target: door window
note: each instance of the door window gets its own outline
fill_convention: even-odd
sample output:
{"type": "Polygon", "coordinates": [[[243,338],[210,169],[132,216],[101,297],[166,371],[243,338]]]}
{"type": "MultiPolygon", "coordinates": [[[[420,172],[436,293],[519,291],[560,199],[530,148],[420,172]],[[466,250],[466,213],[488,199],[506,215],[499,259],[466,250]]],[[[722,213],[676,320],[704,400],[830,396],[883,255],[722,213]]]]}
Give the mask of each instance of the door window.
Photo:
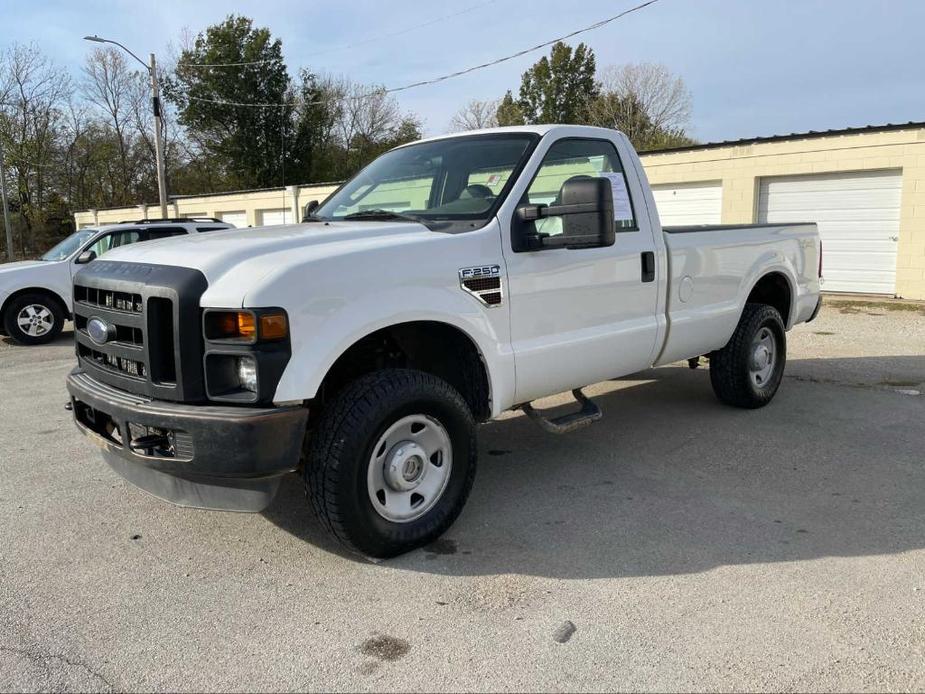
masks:
{"type": "Polygon", "coordinates": [[[138,242],[140,239],[140,232],[137,230],[125,230],[111,233],[103,236],[98,239],[90,246],[86,250],[93,251],[98,258],[110,250],[118,247],[138,242]]]}
{"type": "MultiPolygon", "coordinates": [[[[535,204],[555,205],[560,203],[562,186],[573,178],[602,177],[610,180],[613,193],[616,230],[633,230],[637,228],[624,171],[616,149],[611,142],[603,140],[564,139],[557,142],[550,148],[526,193],[522,204],[535,204]]],[[[550,235],[562,234],[562,217],[551,217],[535,221],[537,232],[550,235]]]]}

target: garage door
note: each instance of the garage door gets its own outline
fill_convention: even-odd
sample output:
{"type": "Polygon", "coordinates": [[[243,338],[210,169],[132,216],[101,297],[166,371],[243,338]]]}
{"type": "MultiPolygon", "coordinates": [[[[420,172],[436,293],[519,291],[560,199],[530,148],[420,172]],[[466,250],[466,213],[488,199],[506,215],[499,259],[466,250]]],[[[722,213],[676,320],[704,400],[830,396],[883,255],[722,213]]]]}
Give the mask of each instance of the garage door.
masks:
{"type": "Polygon", "coordinates": [[[233,212],[222,212],[218,215],[221,220],[232,225],[237,228],[244,228],[248,226],[246,211],[235,211],[233,212]]]}
{"type": "Polygon", "coordinates": [[[814,222],[818,224],[824,250],[824,290],[831,291],[892,294],[895,290],[896,256],[898,243],[901,196],[901,170],[890,171],[811,175],[762,179],[759,200],[759,221],[772,223],[787,222],[814,222]]]}
{"type": "Polygon", "coordinates": [[[704,183],[656,185],[652,187],[654,197],[662,226],[696,225],[701,224],[721,224],[722,184],[718,182],[704,183]]]}
{"type": "Polygon", "coordinates": [[[264,226],[284,224],[289,222],[290,213],[288,209],[284,208],[277,209],[271,209],[259,211],[258,215],[260,220],[260,225],[264,226]]]}

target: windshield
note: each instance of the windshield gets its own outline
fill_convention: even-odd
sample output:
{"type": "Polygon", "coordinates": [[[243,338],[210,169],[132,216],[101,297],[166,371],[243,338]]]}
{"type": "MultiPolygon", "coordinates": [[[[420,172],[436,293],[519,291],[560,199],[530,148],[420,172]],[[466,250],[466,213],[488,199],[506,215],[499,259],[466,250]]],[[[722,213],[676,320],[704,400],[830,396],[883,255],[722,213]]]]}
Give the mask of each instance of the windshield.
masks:
{"type": "Polygon", "coordinates": [[[75,232],[57,244],[40,258],[45,261],[58,261],[63,260],[68,257],[78,249],[82,244],[91,239],[98,230],[94,229],[83,229],[75,232]]]}
{"type": "Polygon", "coordinates": [[[456,137],[406,146],[386,153],[372,162],[316,210],[313,217],[327,221],[349,219],[376,221],[399,218],[412,218],[440,231],[461,231],[481,226],[493,216],[539,138],[531,133],[495,134],[456,137]]]}

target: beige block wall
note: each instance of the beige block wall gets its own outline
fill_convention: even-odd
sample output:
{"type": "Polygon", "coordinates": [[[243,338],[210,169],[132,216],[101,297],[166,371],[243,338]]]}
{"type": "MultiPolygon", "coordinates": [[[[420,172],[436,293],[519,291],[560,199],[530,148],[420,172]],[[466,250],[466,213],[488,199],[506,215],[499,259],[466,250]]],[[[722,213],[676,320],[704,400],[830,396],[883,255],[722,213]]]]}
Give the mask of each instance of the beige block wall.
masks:
{"type": "MultiPolygon", "coordinates": [[[[877,131],[700,149],[643,155],[642,160],[651,185],[723,181],[722,223],[754,223],[757,217],[758,193],[761,177],[890,169],[901,169],[903,173],[900,231],[897,256],[896,291],[900,297],[925,300],[925,129],[910,128],[905,130],[877,131]]],[[[335,189],[336,185],[322,185],[181,198],[171,202],[170,216],[196,213],[219,218],[223,212],[246,212],[248,225],[259,225],[261,211],[283,208],[292,209],[292,220],[301,219],[297,209],[312,199],[322,200],[335,189]]],[[[75,213],[78,227],[117,222],[121,220],[160,216],[156,204],[136,207],[75,213]]]]}
{"type": "MultiPolygon", "coordinates": [[[[210,217],[221,218],[223,213],[246,212],[248,226],[259,226],[262,212],[284,208],[289,210],[292,221],[299,221],[301,217],[300,208],[312,199],[323,200],[337,188],[336,183],[313,186],[290,186],[286,188],[175,198],[168,205],[168,217],[179,217],[195,214],[210,217]]],[[[161,216],[159,205],[150,203],[133,207],[113,208],[98,211],[88,210],[75,213],[75,220],[78,228],[139,219],[157,218],[161,216]]]]}
{"type": "Polygon", "coordinates": [[[925,129],[910,128],[906,130],[878,131],[771,142],[644,155],[642,161],[651,184],[690,183],[721,180],[723,185],[722,223],[754,223],[757,219],[758,195],[761,178],[805,174],[901,169],[903,178],[899,239],[897,253],[896,294],[904,298],[925,299],[925,129]]]}

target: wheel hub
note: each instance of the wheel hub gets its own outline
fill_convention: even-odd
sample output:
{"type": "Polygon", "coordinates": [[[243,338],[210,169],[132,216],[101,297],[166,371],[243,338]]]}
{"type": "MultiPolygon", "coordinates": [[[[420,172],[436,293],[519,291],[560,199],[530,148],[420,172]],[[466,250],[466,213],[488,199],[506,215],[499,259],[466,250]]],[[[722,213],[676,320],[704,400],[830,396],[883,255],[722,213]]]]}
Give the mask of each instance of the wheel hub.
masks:
{"type": "Polygon", "coordinates": [[[384,472],[384,478],[389,487],[397,491],[409,491],[417,487],[421,482],[426,472],[425,461],[427,456],[423,448],[413,441],[402,441],[395,446],[387,457],[384,472]]]}
{"type": "Polygon", "coordinates": [[[389,522],[406,523],[421,517],[436,505],[446,489],[452,470],[452,444],[446,428],[435,418],[425,414],[416,414],[401,418],[386,429],[373,446],[367,469],[367,490],[373,509],[389,522]]]}
{"type": "Polygon", "coordinates": [[[30,304],[22,309],[17,316],[17,323],[20,329],[26,334],[32,337],[38,337],[48,332],[55,321],[51,312],[47,307],[37,304],[30,304]]]}
{"type": "Polygon", "coordinates": [[[776,349],[776,339],[770,328],[764,327],[758,331],[753,342],[749,368],[749,375],[753,383],[758,387],[764,387],[771,378],[775,367],[776,349]]]}

